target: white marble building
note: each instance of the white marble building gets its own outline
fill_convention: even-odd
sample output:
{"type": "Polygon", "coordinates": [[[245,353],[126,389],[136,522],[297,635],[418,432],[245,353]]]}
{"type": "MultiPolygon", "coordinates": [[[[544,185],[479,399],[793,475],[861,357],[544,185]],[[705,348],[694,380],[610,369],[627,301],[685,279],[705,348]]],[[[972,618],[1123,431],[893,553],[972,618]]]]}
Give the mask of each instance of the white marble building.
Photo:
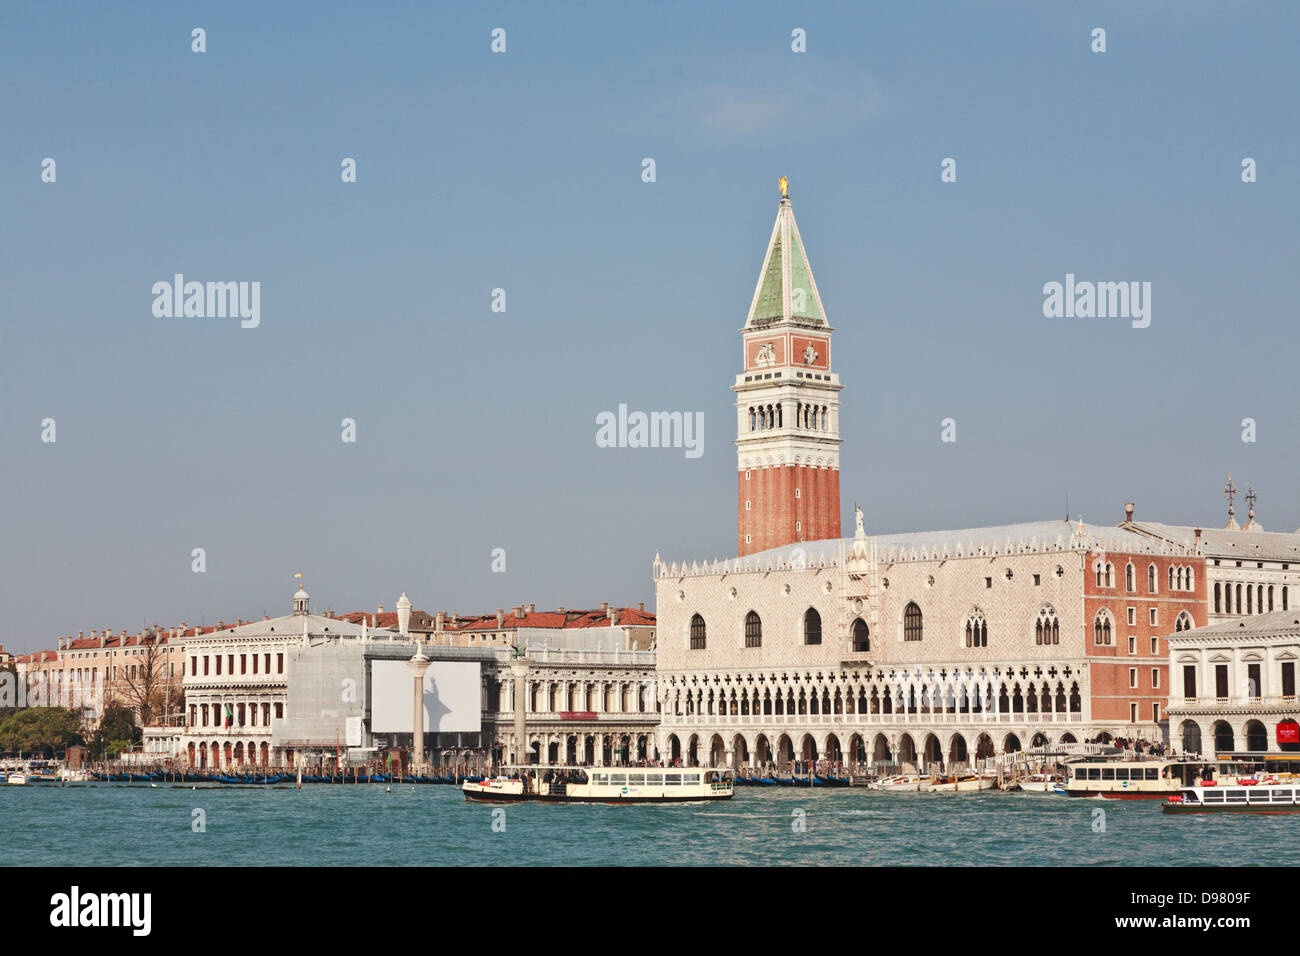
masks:
{"type": "Polygon", "coordinates": [[[1300,749],[1300,742],[1293,739],[1300,713],[1296,692],[1296,671],[1300,661],[1300,610],[1277,611],[1185,631],[1169,637],[1170,698],[1168,711],[1175,740],[1187,751],[1204,754],[1289,749],[1300,749]]]}

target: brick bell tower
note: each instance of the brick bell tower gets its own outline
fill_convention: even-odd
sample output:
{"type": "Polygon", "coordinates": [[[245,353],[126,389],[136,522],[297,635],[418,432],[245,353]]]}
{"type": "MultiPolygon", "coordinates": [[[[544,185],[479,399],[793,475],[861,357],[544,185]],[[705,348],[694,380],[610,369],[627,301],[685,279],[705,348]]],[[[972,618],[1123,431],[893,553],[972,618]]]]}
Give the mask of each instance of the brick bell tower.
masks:
{"type": "Polygon", "coordinates": [[[738,556],[795,543],[840,537],[839,446],[839,379],[830,369],[830,328],[793,214],[786,177],[780,177],[781,201],[743,333],[743,373],[736,377],[738,424],[738,556]]]}

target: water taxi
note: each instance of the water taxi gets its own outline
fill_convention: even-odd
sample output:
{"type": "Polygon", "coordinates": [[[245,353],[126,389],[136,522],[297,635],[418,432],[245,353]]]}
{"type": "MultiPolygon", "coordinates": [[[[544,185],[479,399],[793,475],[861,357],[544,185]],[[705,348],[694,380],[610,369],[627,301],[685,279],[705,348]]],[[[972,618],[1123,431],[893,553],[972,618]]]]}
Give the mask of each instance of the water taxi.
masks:
{"type": "Polygon", "coordinates": [[[903,774],[883,778],[870,784],[871,789],[894,792],[928,792],[934,784],[930,777],[913,774],[903,774]]]}
{"type": "Polygon", "coordinates": [[[4,781],[8,785],[29,785],[29,780],[27,773],[20,770],[8,772],[4,781]]]}
{"type": "Polygon", "coordinates": [[[1036,773],[1020,778],[1015,785],[1020,791],[1028,793],[1039,793],[1064,794],[1066,791],[1063,778],[1049,773],[1036,773]]]}
{"type": "Polygon", "coordinates": [[[467,801],[487,802],[602,803],[610,804],[690,802],[731,799],[734,792],[734,771],[722,768],[608,767],[579,768],[560,766],[530,765],[526,767],[505,767],[504,774],[475,781],[467,779],[461,788],[467,801]]]}
{"type": "Polygon", "coordinates": [[[997,781],[995,775],[983,774],[962,774],[941,776],[933,778],[929,789],[933,792],[974,792],[995,789],[997,781]]]}
{"type": "Polygon", "coordinates": [[[1239,786],[1198,785],[1184,788],[1177,793],[1170,795],[1162,807],[1162,812],[1174,814],[1209,813],[1215,812],[1277,814],[1300,812],[1300,778],[1278,783],[1275,778],[1255,781],[1239,780],[1239,786]]]}

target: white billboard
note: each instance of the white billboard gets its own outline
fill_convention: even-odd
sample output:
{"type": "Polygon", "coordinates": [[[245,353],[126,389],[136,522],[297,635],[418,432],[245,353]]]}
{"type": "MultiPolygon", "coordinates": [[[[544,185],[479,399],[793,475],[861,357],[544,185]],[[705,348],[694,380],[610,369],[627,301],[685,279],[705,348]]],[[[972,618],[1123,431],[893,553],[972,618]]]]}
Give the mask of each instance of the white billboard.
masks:
{"type": "MultiPolygon", "coordinates": [[[[433,661],[424,677],[424,730],[429,733],[478,733],[482,724],[480,669],[479,662],[433,661]]],[[[374,661],[371,666],[371,733],[413,733],[413,705],[414,679],[406,661],[374,661]]]]}

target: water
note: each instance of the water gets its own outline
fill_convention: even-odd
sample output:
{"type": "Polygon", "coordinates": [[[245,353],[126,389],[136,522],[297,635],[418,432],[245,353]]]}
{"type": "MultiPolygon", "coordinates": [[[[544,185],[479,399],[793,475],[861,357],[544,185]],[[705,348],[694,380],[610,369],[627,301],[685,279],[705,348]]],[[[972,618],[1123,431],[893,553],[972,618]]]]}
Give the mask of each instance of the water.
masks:
{"type": "Polygon", "coordinates": [[[1293,863],[1300,830],[1300,815],[1174,817],[1161,814],[1159,801],[1114,801],[994,792],[956,795],[881,793],[859,789],[740,788],[732,801],[705,805],[469,805],[452,786],[306,785],[301,792],[291,788],[184,788],[99,784],[76,787],[0,787],[0,865],[561,865],[1027,865],[1080,866],[1286,865],[1293,863]],[[196,809],[203,811],[207,832],[192,832],[196,809]],[[504,810],[505,833],[493,830],[494,810],[504,810]],[[1096,810],[1104,811],[1105,832],[1094,832],[1096,810]],[[801,811],[804,832],[794,830],[801,811]]]}

